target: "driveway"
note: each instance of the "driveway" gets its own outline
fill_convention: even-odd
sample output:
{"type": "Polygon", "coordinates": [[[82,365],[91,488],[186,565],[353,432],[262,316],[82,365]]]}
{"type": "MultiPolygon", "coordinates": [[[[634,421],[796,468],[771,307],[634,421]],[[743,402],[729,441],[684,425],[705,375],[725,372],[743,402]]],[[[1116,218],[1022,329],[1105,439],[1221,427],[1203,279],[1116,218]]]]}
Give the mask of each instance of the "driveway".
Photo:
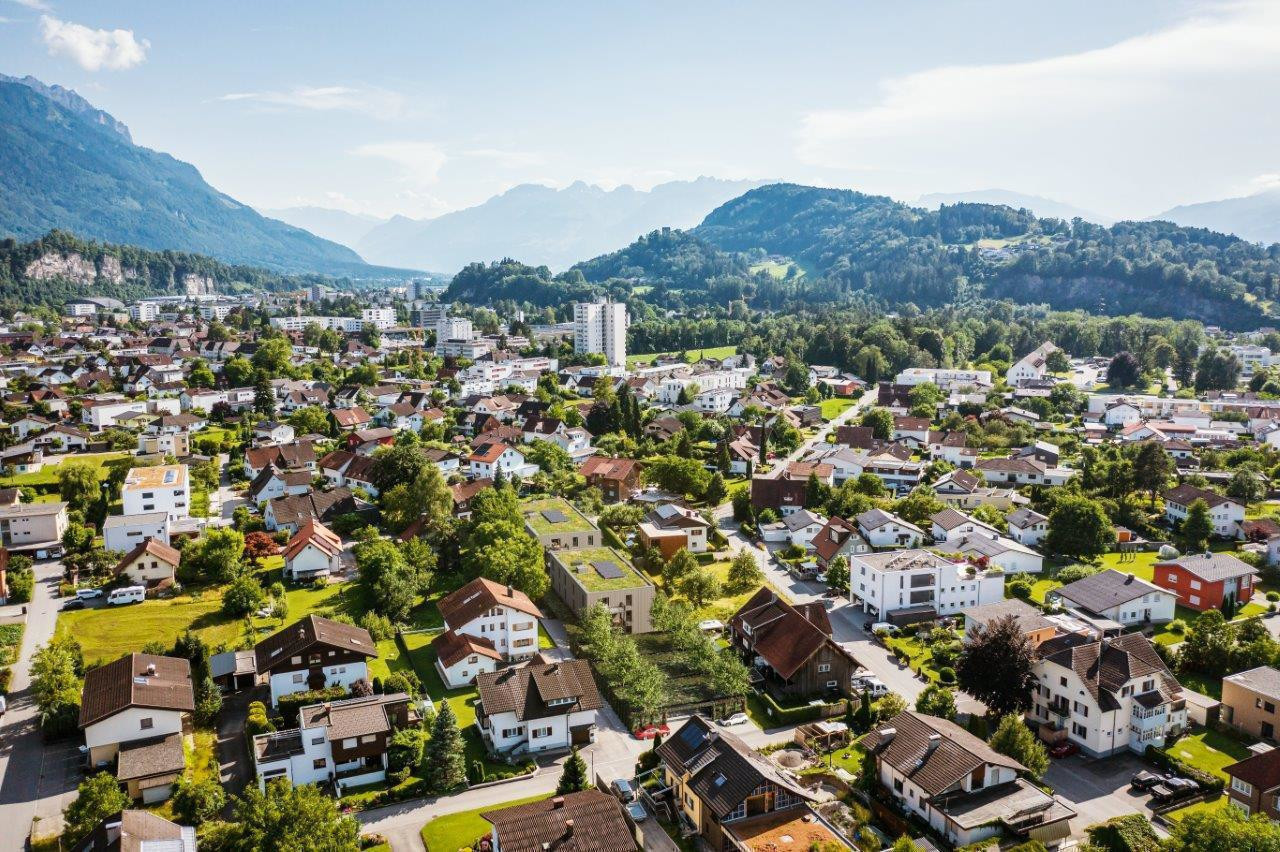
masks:
{"type": "MultiPolygon", "coordinates": [[[[1054,787],[1056,794],[1077,811],[1077,817],[1071,821],[1073,836],[1082,836],[1086,827],[1123,815],[1138,813],[1151,818],[1147,794],[1129,790],[1129,779],[1140,770],[1152,768],[1136,755],[1125,753],[1102,759],[1091,759],[1079,755],[1053,761],[1043,780],[1054,787]]],[[[1165,833],[1156,825],[1157,832],[1165,833]]]]}
{"type": "Polygon", "coordinates": [[[217,744],[217,756],[220,768],[220,780],[229,796],[239,794],[254,777],[254,772],[245,731],[248,704],[255,699],[265,700],[269,697],[264,686],[225,696],[218,721],[217,744]]]}
{"type": "Polygon", "coordinates": [[[73,799],[79,777],[75,742],[45,745],[37,724],[38,712],[30,693],[30,661],[37,647],[46,643],[53,636],[60,600],[55,597],[62,574],[61,564],[55,561],[35,564],[36,582],[19,658],[14,665],[7,711],[0,724],[0,848],[22,849],[36,818],[40,820],[36,833],[40,835],[61,832],[61,810],[73,799]]]}

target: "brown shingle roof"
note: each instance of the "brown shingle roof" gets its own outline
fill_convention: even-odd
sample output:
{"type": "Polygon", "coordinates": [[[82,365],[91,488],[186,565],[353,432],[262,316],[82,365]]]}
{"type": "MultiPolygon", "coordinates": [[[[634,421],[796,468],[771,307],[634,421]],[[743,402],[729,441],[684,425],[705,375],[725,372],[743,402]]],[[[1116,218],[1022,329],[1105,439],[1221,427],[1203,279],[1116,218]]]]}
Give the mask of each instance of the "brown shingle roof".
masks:
{"type": "Polygon", "coordinates": [[[1239,779],[1252,785],[1260,791],[1264,793],[1280,786],[1280,749],[1272,749],[1226,766],[1223,770],[1228,776],[1239,779]]]}
{"type": "Polygon", "coordinates": [[[150,812],[141,810],[125,810],[106,817],[86,836],[80,839],[70,848],[76,852],[143,852],[145,842],[165,842],[164,849],[174,852],[193,852],[196,848],[196,838],[193,830],[179,825],[150,812]]]}
{"type": "Polygon", "coordinates": [[[1040,645],[1040,652],[1046,660],[1073,670],[1079,677],[1103,711],[1118,709],[1120,703],[1115,696],[1128,681],[1153,675],[1161,695],[1170,700],[1181,694],[1181,686],[1155,651],[1150,641],[1137,632],[1112,639],[1082,643],[1078,636],[1056,637],[1040,645]]]}
{"type": "Polygon", "coordinates": [[[150,554],[175,568],[179,566],[181,559],[180,551],[152,537],[148,537],[119,561],[112,571],[117,575],[135,560],[145,554],[150,554]]]}
{"type": "Polygon", "coordinates": [[[438,601],[437,606],[446,624],[457,630],[495,606],[506,606],[540,619],[543,614],[526,594],[509,586],[504,586],[484,578],[477,578],[438,601]]]}
{"type": "Polygon", "coordinates": [[[335,742],[343,739],[390,732],[394,726],[388,711],[390,706],[407,703],[409,697],[403,693],[383,694],[311,705],[301,709],[299,727],[304,728],[324,726],[327,730],[328,741],[335,742]]]}
{"type": "Polygon", "coordinates": [[[805,615],[812,615],[812,610],[801,611],[783,600],[769,588],[762,587],[733,616],[730,623],[736,633],[748,636],[753,653],[759,656],[783,678],[790,678],[825,644],[847,658],[848,653],[831,639],[824,629],[830,630],[829,621],[824,617],[819,624],[805,615]]]}
{"type": "Polygon", "coordinates": [[[448,668],[466,657],[475,654],[501,661],[503,656],[495,649],[492,641],[485,637],[475,637],[448,630],[433,639],[432,646],[441,665],[448,668]]]}
{"type": "Polygon", "coordinates": [[[182,734],[175,733],[165,736],[127,742],[120,745],[116,775],[118,780],[125,781],[164,774],[181,772],[185,765],[182,734]]]}
{"type": "Polygon", "coordinates": [[[911,780],[930,796],[939,794],[954,786],[979,767],[989,763],[1025,772],[1025,767],[1017,761],[994,750],[982,740],[950,721],[910,711],[904,711],[869,733],[862,742],[863,747],[878,753],[877,757],[911,780]]]}
{"type": "Polygon", "coordinates": [[[632,852],[638,849],[618,801],[600,790],[586,790],[562,796],[481,813],[482,817],[494,825],[503,852],[542,852],[549,849],[559,852],[632,852]]]}
{"type": "Polygon", "coordinates": [[[1181,506],[1188,506],[1197,499],[1203,499],[1210,508],[1227,503],[1235,501],[1209,490],[1200,488],[1190,484],[1184,483],[1164,493],[1163,498],[1168,503],[1174,503],[1181,506]]]}
{"type": "Polygon", "coordinates": [[[79,720],[79,726],[83,728],[131,707],[137,707],[190,712],[194,711],[194,696],[189,662],[183,658],[134,653],[87,672],[85,676],[79,720]]]}
{"type": "Polygon", "coordinates": [[[256,667],[259,674],[269,672],[282,664],[288,665],[291,657],[304,654],[315,644],[374,657],[378,656],[376,646],[366,629],[313,615],[309,615],[261,641],[255,647],[256,667]]]}
{"type": "Polygon", "coordinates": [[[477,690],[485,713],[491,715],[504,712],[514,712],[519,721],[543,718],[551,712],[558,714],[588,710],[599,709],[603,704],[588,664],[583,660],[566,660],[544,664],[532,664],[499,672],[480,674],[477,679],[477,690]],[[547,711],[547,702],[574,697],[575,702],[556,706],[553,711],[547,711]]]}

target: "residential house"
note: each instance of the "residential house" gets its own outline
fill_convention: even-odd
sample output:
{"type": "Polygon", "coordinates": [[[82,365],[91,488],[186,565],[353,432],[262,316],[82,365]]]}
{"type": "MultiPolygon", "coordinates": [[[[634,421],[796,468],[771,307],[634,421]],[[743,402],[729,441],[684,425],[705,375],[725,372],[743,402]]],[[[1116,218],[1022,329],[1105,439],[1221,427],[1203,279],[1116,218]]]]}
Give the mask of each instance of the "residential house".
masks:
{"type": "Polygon", "coordinates": [[[500,474],[509,479],[516,477],[524,478],[535,475],[539,469],[537,465],[528,462],[523,451],[512,445],[499,441],[479,444],[468,458],[469,474],[472,478],[495,478],[500,474]]]}
{"type": "Polygon", "coordinates": [[[190,662],[183,658],[133,653],[85,673],[78,724],[84,735],[88,766],[98,767],[115,761],[116,778],[125,785],[130,796],[151,804],[166,799],[185,767],[183,736],[191,731],[191,715],[195,708],[190,662]]]}
{"type": "Polygon", "coordinates": [[[983,631],[1002,619],[1012,618],[1016,620],[1022,635],[1026,636],[1034,648],[1058,633],[1058,625],[1046,617],[1040,609],[1016,598],[1009,598],[975,607],[967,608],[962,611],[965,620],[963,641],[967,644],[971,642],[983,631]]]}
{"type": "Polygon", "coordinates": [[[1157,562],[1153,566],[1153,579],[1156,585],[1175,593],[1179,604],[1200,612],[1220,608],[1228,601],[1242,605],[1248,603],[1253,597],[1255,568],[1228,552],[1205,552],[1198,554],[1187,554],[1171,560],[1157,562]]]}
{"type": "Polygon", "coordinates": [[[349,689],[355,681],[368,679],[367,660],[378,656],[377,648],[367,630],[314,615],[309,615],[257,643],[255,647],[256,671],[268,678],[272,707],[277,706],[280,696],[337,685],[349,689]]]}
{"type": "Polygon", "coordinates": [[[1024,573],[1041,573],[1043,566],[1043,558],[1040,553],[1003,536],[992,536],[981,533],[972,533],[950,540],[940,546],[944,550],[958,554],[981,566],[994,566],[1000,568],[1009,574],[1024,573]]]}
{"type": "Polygon", "coordinates": [[[341,515],[366,513],[372,508],[370,504],[353,496],[349,489],[342,487],[325,492],[315,491],[301,495],[280,497],[269,501],[263,511],[264,524],[269,531],[286,530],[292,534],[310,519],[331,523],[341,515]]]}
{"type": "Polygon", "coordinates": [[[483,840],[476,844],[475,849],[489,848],[496,852],[545,852],[550,849],[559,852],[634,852],[639,849],[632,825],[624,815],[619,800],[608,793],[597,789],[589,789],[527,803],[514,805],[482,813],[481,817],[492,825],[486,848],[483,840]]]}
{"type": "Polygon", "coordinates": [[[924,532],[918,527],[893,514],[877,508],[861,513],[854,519],[857,524],[861,535],[873,548],[913,548],[918,546],[924,538],[924,532]]]}
{"type": "Polygon", "coordinates": [[[586,547],[597,547],[602,543],[601,532],[592,522],[575,507],[562,497],[550,497],[523,502],[521,507],[526,529],[546,550],[586,547]]]}
{"type": "Polygon", "coordinates": [[[1164,493],[1165,511],[1166,521],[1173,527],[1179,526],[1186,517],[1190,505],[1197,500],[1203,500],[1208,506],[1214,535],[1226,538],[1238,538],[1242,535],[1241,527],[1245,519],[1245,506],[1240,502],[1212,491],[1184,483],[1164,493]]]}
{"type": "Polygon", "coordinates": [[[61,551],[61,541],[69,523],[67,502],[60,502],[26,503],[0,506],[0,545],[12,551],[33,551],[39,559],[45,553],[61,551]]]}
{"type": "Polygon", "coordinates": [[[1280,821],[1280,749],[1272,748],[1224,767],[1222,771],[1230,780],[1226,790],[1227,804],[1242,811],[1247,815],[1261,814],[1274,822],[1280,821]]]}
{"type": "Polygon", "coordinates": [[[853,555],[871,552],[871,547],[861,535],[855,525],[844,519],[833,515],[813,538],[812,545],[819,564],[823,569],[828,568],[837,557],[843,556],[847,559],[853,555]]]}
{"type": "Polygon", "coordinates": [[[1251,737],[1256,737],[1275,742],[1280,720],[1277,716],[1277,709],[1280,705],[1280,671],[1271,666],[1261,666],[1229,675],[1222,678],[1222,686],[1220,720],[1251,737]]]}
{"type": "Polygon", "coordinates": [[[318,521],[313,519],[305,522],[292,536],[283,549],[282,554],[284,561],[283,574],[286,579],[296,582],[309,582],[341,572],[341,556],[343,549],[340,537],[318,521]]]}
{"type": "Polygon", "coordinates": [[[712,525],[697,511],[672,503],[663,503],[658,505],[647,514],[638,526],[638,537],[646,548],[655,547],[661,552],[664,559],[668,560],[681,549],[694,553],[706,552],[708,545],[708,538],[712,525]]]}
{"type": "Polygon", "coordinates": [[[729,624],[729,644],[749,666],[761,672],[766,688],[776,695],[801,698],[851,694],[851,679],[858,666],[857,660],[833,639],[829,617],[820,602],[794,607],[767,587],[761,587],[731,618],[729,624]]]}
{"type": "Polygon", "coordinates": [[[579,467],[579,473],[585,477],[589,486],[599,489],[605,502],[610,503],[625,501],[640,488],[640,465],[637,460],[595,455],[586,459],[579,467]]]}
{"type": "Polygon", "coordinates": [[[1021,544],[1030,547],[1038,546],[1048,531],[1048,518],[1027,507],[1020,507],[1008,515],[1006,519],[1010,537],[1021,544]]]}
{"type": "Polygon", "coordinates": [[[178,825],[148,810],[123,810],[103,818],[89,834],[69,844],[67,848],[72,852],[197,852],[196,832],[193,827],[178,825]]]}
{"type": "Polygon", "coordinates": [[[130,469],[126,476],[121,490],[123,514],[128,515],[162,511],[167,513],[172,522],[190,517],[190,488],[187,465],[182,464],[147,467],[137,467],[130,469]]]}
{"type": "Polygon", "coordinates": [[[922,820],[957,848],[1011,832],[1016,838],[1053,845],[1071,835],[1069,821],[1076,812],[1023,777],[1027,768],[1016,760],[992,749],[987,743],[951,721],[906,710],[872,730],[861,743],[873,757],[878,781],[900,807],[922,820]]]}
{"type": "Polygon", "coordinates": [[[251,742],[258,787],[263,790],[269,781],[286,780],[292,785],[332,783],[338,796],[347,789],[386,780],[387,754],[394,733],[416,721],[410,697],[402,692],[329,701],[300,708],[297,728],[258,735],[251,742]]]}
{"type": "Polygon", "coordinates": [[[1048,373],[1047,361],[1050,354],[1059,348],[1052,343],[1047,341],[1021,358],[1006,371],[1006,380],[1012,387],[1017,387],[1024,382],[1044,379],[1048,373]]]}
{"type": "Polygon", "coordinates": [[[262,470],[249,485],[246,494],[247,499],[254,504],[258,505],[280,497],[304,495],[312,490],[312,473],[304,469],[281,470],[270,464],[262,470]]]}
{"type": "Polygon", "coordinates": [[[118,515],[108,516],[103,523],[104,546],[107,551],[129,552],[146,539],[153,539],[167,545],[170,541],[170,525],[168,512],[151,512],[134,515],[118,515]]]}
{"type": "Polygon", "coordinates": [[[132,549],[112,568],[113,576],[125,578],[130,583],[144,585],[151,587],[174,581],[181,559],[181,552],[162,541],[152,538],[147,538],[132,549]]]}
{"type": "Polygon", "coordinates": [[[1059,600],[1066,608],[1078,610],[1087,615],[1124,626],[1171,621],[1175,616],[1177,597],[1174,593],[1130,574],[1122,573],[1113,569],[1108,569],[1050,591],[1046,598],[1059,600]]]}
{"type": "Polygon", "coordinates": [[[1156,652],[1150,641],[1138,632],[1111,638],[1098,638],[1078,633],[1059,636],[1040,644],[1034,669],[1037,681],[1033,709],[1027,712],[1028,720],[1039,726],[1041,739],[1052,742],[1068,740],[1094,758],[1128,751],[1143,755],[1149,745],[1161,748],[1187,727],[1187,712],[1182,688],[1156,652]]]}
{"type": "Polygon", "coordinates": [[[317,459],[314,446],[310,441],[302,440],[287,444],[255,447],[246,450],[243,464],[245,475],[252,480],[266,467],[273,466],[281,470],[304,469],[314,474],[317,469],[317,459]]]}
{"type": "Polygon", "coordinates": [[[589,664],[584,660],[566,660],[547,662],[538,658],[529,664],[481,674],[477,678],[476,723],[487,747],[494,753],[513,757],[584,746],[594,741],[597,711],[605,706],[593,678],[589,664]]]}
{"type": "Polygon", "coordinates": [[[749,818],[776,812],[800,812],[814,796],[766,757],[755,751],[735,735],[700,716],[692,716],[657,747],[664,785],[670,788],[682,822],[692,827],[699,839],[715,852],[738,848],[728,836],[734,825],[749,818]]]}
{"type": "Polygon", "coordinates": [[[437,606],[448,630],[461,636],[485,640],[497,651],[502,661],[520,661],[534,656],[538,650],[538,622],[543,617],[540,610],[527,595],[511,586],[505,586],[481,577],[473,580],[439,600],[437,606]]]}
{"type": "Polygon", "coordinates": [[[997,537],[1001,534],[995,527],[971,517],[954,508],[946,508],[930,517],[930,533],[934,542],[948,542],[976,534],[991,537],[997,537]]]}

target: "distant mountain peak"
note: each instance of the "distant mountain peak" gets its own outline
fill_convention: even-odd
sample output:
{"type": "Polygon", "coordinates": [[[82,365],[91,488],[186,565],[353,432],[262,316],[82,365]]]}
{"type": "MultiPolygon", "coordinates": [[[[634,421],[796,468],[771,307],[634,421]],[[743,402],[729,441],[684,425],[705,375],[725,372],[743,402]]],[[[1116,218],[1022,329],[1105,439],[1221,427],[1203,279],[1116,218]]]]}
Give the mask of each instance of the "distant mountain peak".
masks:
{"type": "Polygon", "coordinates": [[[1180,205],[1153,217],[1154,220],[1169,221],[1184,226],[1207,228],[1211,230],[1232,234],[1249,241],[1269,245],[1280,242],[1280,187],[1274,187],[1246,196],[1180,205]]]}
{"type": "Polygon", "coordinates": [[[102,126],[118,135],[131,145],[133,140],[127,126],[110,114],[94,106],[75,91],[56,84],[47,84],[30,75],[19,78],[0,73],[0,83],[12,83],[25,86],[78,115],[83,119],[102,126]]]}

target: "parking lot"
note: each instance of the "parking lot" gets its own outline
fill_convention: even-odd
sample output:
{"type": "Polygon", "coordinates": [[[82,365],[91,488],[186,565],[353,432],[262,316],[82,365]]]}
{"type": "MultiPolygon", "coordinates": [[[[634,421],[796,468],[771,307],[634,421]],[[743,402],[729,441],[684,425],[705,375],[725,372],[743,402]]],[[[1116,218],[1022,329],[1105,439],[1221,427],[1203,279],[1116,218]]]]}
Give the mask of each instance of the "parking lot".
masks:
{"type": "Polygon", "coordinates": [[[1055,792],[1077,812],[1077,817],[1072,822],[1073,833],[1079,836],[1087,826],[1135,812],[1150,816],[1149,798],[1148,794],[1130,789],[1130,778],[1141,770],[1150,770],[1151,766],[1133,754],[1122,754],[1099,760],[1078,756],[1053,760],[1043,780],[1054,787],[1055,792]]]}
{"type": "Polygon", "coordinates": [[[74,800],[77,786],[84,778],[81,766],[83,759],[79,750],[79,739],[50,743],[45,746],[38,782],[38,800],[35,818],[40,821],[41,831],[61,825],[61,811],[74,800]]]}

